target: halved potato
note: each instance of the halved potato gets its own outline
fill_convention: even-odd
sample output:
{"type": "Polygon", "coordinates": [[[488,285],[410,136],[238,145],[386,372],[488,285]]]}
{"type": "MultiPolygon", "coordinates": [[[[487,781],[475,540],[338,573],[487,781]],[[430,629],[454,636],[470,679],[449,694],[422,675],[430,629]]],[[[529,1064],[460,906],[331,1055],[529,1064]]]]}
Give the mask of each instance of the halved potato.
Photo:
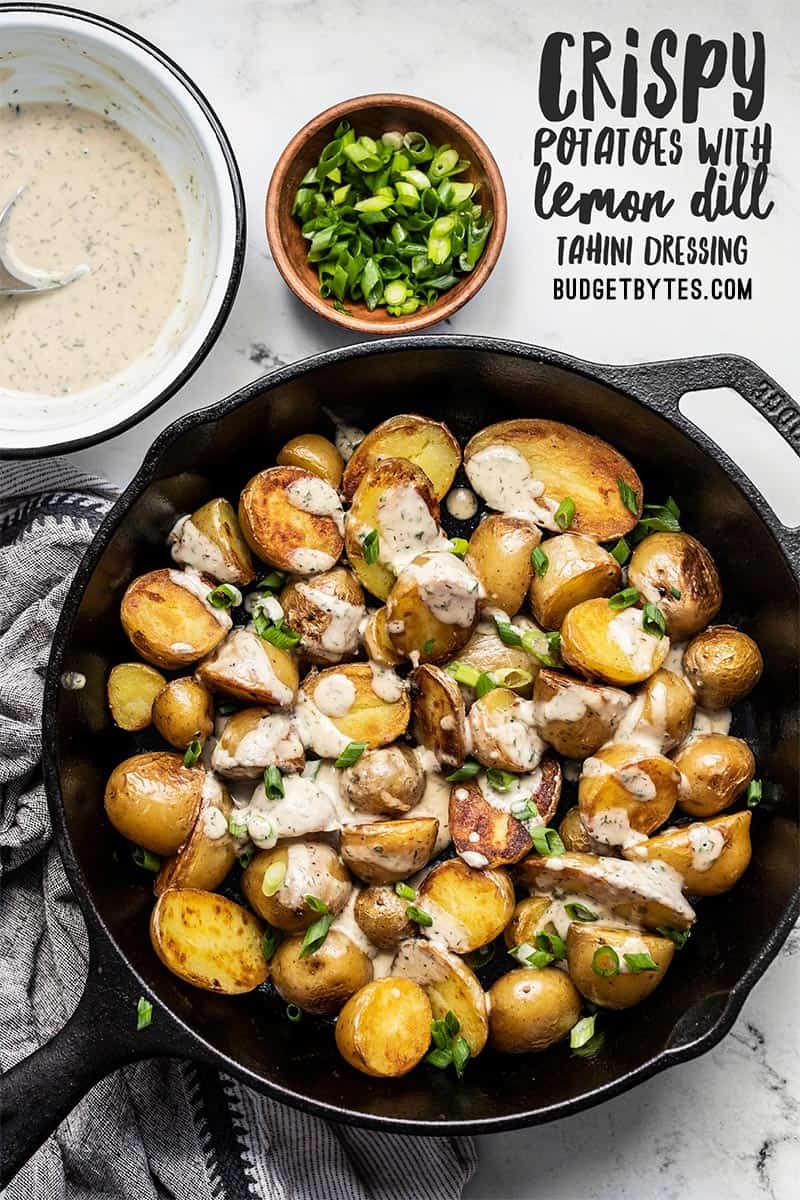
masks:
{"type": "Polygon", "coordinates": [[[367,471],[375,464],[386,459],[406,459],[425,472],[437,501],[443,499],[450,487],[461,460],[460,446],[445,424],[416,414],[399,414],[383,422],[368,433],[356,448],[345,468],[342,483],[342,490],[346,499],[350,500],[367,471]]]}
{"type": "Polygon", "coordinates": [[[386,626],[386,607],[384,606],[369,614],[363,633],[363,641],[364,649],[369,659],[379,665],[390,667],[398,665],[403,661],[403,656],[394,648],[386,626]]]}
{"type": "Polygon", "coordinates": [[[514,904],[514,891],[509,877],[502,869],[478,870],[470,867],[459,858],[453,858],[437,865],[427,874],[418,891],[417,905],[432,918],[432,925],[422,925],[422,934],[460,954],[465,954],[486,945],[501,933],[513,914],[514,904]]]}
{"type": "Polygon", "coordinates": [[[694,823],[683,827],[667,830],[643,843],[624,849],[623,854],[632,861],[651,861],[657,858],[675,868],[682,875],[685,891],[698,896],[717,895],[729,890],[737,883],[749,865],[752,853],[750,838],[751,812],[741,811],[736,813],[714,818],[705,823],[694,823]]]}
{"type": "Polygon", "coordinates": [[[683,667],[688,681],[694,692],[698,705],[713,710],[731,707],[745,697],[760,679],[763,669],[763,661],[760,650],[751,637],[729,625],[710,626],[695,637],[686,648],[683,659],[683,667]]]}
{"type": "Polygon", "coordinates": [[[391,967],[391,976],[412,979],[422,987],[429,999],[434,1020],[442,1019],[451,1011],[460,1024],[459,1033],[467,1040],[472,1058],[478,1055],[485,1046],[488,1035],[488,1015],[485,993],[476,975],[464,961],[452,953],[426,939],[408,939],[400,946],[391,967]]]}
{"type": "Polygon", "coordinates": [[[166,682],[165,677],[151,666],[138,662],[116,664],[110,672],[107,683],[107,698],[113,721],[118,727],[127,731],[139,731],[151,724],[153,702],[166,682]]]}
{"type": "Polygon", "coordinates": [[[581,819],[579,807],[576,805],[567,810],[559,825],[558,830],[565,847],[569,851],[618,856],[618,850],[597,841],[589,835],[581,819]]]}
{"type": "Polygon", "coordinates": [[[537,893],[551,893],[587,895],[604,905],[611,918],[618,918],[653,929],[663,926],[678,929],[687,929],[695,922],[695,913],[683,896],[681,877],[670,867],[662,862],[634,863],[619,859],[576,852],[568,852],[562,855],[531,856],[515,867],[514,878],[519,885],[537,893]]]}
{"type": "Polygon", "coordinates": [[[188,888],[166,890],[158,899],[151,915],[150,934],[154,950],[165,966],[185,982],[206,990],[232,995],[251,991],[267,980],[269,971],[262,949],[262,926],[255,916],[243,907],[217,893],[188,888]]]}
{"type": "MultiPolygon", "coordinates": [[[[473,667],[480,672],[490,674],[499,682],[504,678],[502,673],[515,672],[510,681],[502,683],[521,696],[530,697],[534,681],[541,667],[540,661],[521,647],[509,647],[502,642],[493,625],[481,621],[464,647],[458,651],[457,660],[473,667]]],[[[516,623],[519,627],[523,623],[518,616],[516,623]]]]}
{"type": "Polygon", "coordinates": [[[335,490],[340,486],[344,464],[342,457],[335,445],[323,436],[313,433],[304,433],[288,441],[281,449],[276,457],[276,463],[280,466],[293,466],[302,468],[326,481],[335,490]]]}
{"type": "Polygon", "coordinates": [[[348,1000],[338,1017],[335,1028],[336,1045],[341,1055],[350,1066],[370,1076],[393,1078],[405,1075],[421,1061],[429,1048],[432,1016],[431,1005],[422,988],[410,979],[382,978],[368,983],[348,1000]]]}
{"type": "Polygon", "coordinates": [[[745,791],[754,777],[756,765],[752,751],[744,740],[726,735],[713,733],[691,737],[676,753],[674,761],[682,776],[683,782],[679,799],[679,808],[693,817],[704,818],[714,816],[731,806],[745,791]]]}
{"type": "Polygon", "coordinates": [[[540,546],[548,561],[544,574],[534,571],[530,581],[529,594],[531,610],[538,623],[544,628],[550,630],[560,629],[567,612],[578,604],[590,599],[612,596],[622,585],[622,569],[610,553],[587,536],[570,532],[549,539],[540,546]]]}
{"type": "Polygon", "coordinates": [[[361,879],[370,884],[388,883],[404,879],[423,868],[433,857],[439,822],[433,817],[415,817],[342,826],[340,844],[341,857],[350,870],[361,879]]]}
{"type": "Polygon", "coordinates": [[[170,669],[185,667],[212,652],[231,628],[231,618],[226,610],[214,608],[205,598],[216,586],[216,581],[195,572],[164,568],[149,572],[133,580],[126,590],[120,606],[121,624],[130,641],[148,662],[170,669]]]}
{"type": "Polygon", "coordinates": [[[384,816],[403,816],[421,800],[426,787],[426,779],[418,758],[412,747],[396,744],[365,752],[352,767],[343,769],[339,775],[339,789],[341,797],[353,810],[384,816]]]}
{"type": "Polygon", "coordinates": [[[296,580],[289,583],[281,593],[280,600],[287,625],[301,635],[300,652],[310,662],[323,665],[356,656],[360,645],[359,628],[366,613],[361,585],[351,572],[340,566],[305,580],[296,580]]]}
{"type": "Polygon", "coordinates": [[[373,979],[372,961],[352,940],[339,930],[331,929],[319,949],[306,955],[301,954],[303,940],[299,935],[288,938],[279,945],[270,962],[272,982],[283,999],[307,1012],[319,1015],[333,1015],[343,1007],[347,1000],[373,979]]]}
{"type": "Polygon", "coordinates": [[[441,767],[460,767],[468,752],[466,713],[464,701],[460,688],[452,676],[437,666],[430,664],[418,666],[411,676],[413,704],[413,730],[416,741],[433,752],[441,767]]]}
{"type": "Polygon", "coordinates": [[[703,545],[687,533],[656,532],[644,538],[634,550],[628,566],[628,580],[630,585],[637,588],[645,601],[656,604],[665,615],[669,637],[674,641],[684,641],[704,629],[719,611],[722,600],[721,584],[713,558],[703,545]]]}
{"type": "Polygon", "coordinates": [[[675,764],[662,755],[649,752],[647,746],[634,743],[614,742],[602,748],[584,762],[578,789],[580,816],[587,833],[598,842],[611,846],[626,846],[642,840],[666,822],[677,804],[681,785],[680,772],[675,764]]]}
{"type": "Polygon", "coordinates": [[[471,439],[464,451],[465,469],[474,490],[485,499],[489,506],[503,512],[532,512],[538,524],[559,531],[553,515],[559,504],[568,497],[575,503],[575,515],[570,527],[571,532],[582,533],[601,541],[616,539],[633,529],[641,514],[642,484],[630,463],[610,445],[571,426],[549,420],[524,418],[505,421],[486,427],[471,439]],[[620,497],[619,478],[631,488],[636,498],[636,512],[631,512],[620,497]]]}
{"type": "Polygon", "coordinates": [[[185,750],[191,741],[198,738],[202,741],[212,732],[214,725],[214,713],[211,695],[203,683],[198,678],[186,676],[166,682],[155,698],[152,709],[153,724],[164,739],[176,748],[185,750]]]}
{"type": "Polygon", "coordinates": [[[275,927],[291,933],[301,933],[318,919],[319,914],[307,904],[306,897],[310,895],[323,902],[331,913],[338,914],[345,906],[352,890],[350,876],[331,846],[323,842],[305,841],[282,842],[273,848],[257,852],[241,875],[241,887],[245,898],[258,915],[275,927]]]}
{"type": "Polygon", "coordinates": [[[408,901],[401,898],[391,886],[377,885],[359,889],[354,901],[354,917],[359,927],[371,942],[381,950],[387,951],[396,949],[401,942],[414,935],[416,927],[407,914],[408,901]]]}
{"type": "Polygon", "coordinates": [[[261,471],[250,480],[241,493],[239,503],[239,521],[246,541],[255,554],[272,566],[301,575],[310,575],[329,570],[335,565],[343,550],[343,512],[336,492],[329,483],[309,471],[293,466],[277,466],[261,471]]]}
{"type": "Polygon", "coordinates": [[[192,514],[181,518],[171,531],[169,539],[172,557],[175,561],[209,574],[216,580],[246,586],[256,577],[249,548],[243,539],[235,511],[226,499],[217,498],[208,502],[192,514]]]}
{"type": "Polygon", "coordinates": [[[553,896],[530,896],[524,898],[517,903],[511,920],[504,931],[503,936],[505,944],[509,950],[526,943],[533,945],[537,934],[543,928],[543,921],[552,904],[553,896]]]}
{"type": "Polygon", "coordinates": [[[229,793],[211,775],[207,775],[202,797],[202,804],[191,833],[176,855],[166,860],[156,878],[154,888],[156,897],[169,888],[191,888],[213,892],[224,880],[236,861],[237,843],[228,831],[228,818],[233,808],[229,793]]]}
{"type": "Polygon", "coordinates": [[[449,814],[450,833],[456,849],[468,865],[475,867],[494,867],[516,862],[530,850],[532,842],[526,825],[511,814],[510,807],[516,801],[528,800],[538,812],[542,824],[547,825],[555,813],[560,797],[562,777],[560,763],[553,757],[546,757],[531,775],[518,776],[506,792],[491,787],[486,776],[454,783],[451,788],[449,814]]]}
{"type": "Polygon", "coordinates": [[[385,746],[397,740],[407,729],[411,712],[409,693],[404,687],[394,700],[386,700],[375,691],[375,677],[369,663],[348,663],[319,672],[310,673],[304,681],[301,693],[309,697],[314,705],[348,741],[366,742],[370,749],[385,746]]]}
{"type": "Polygon", "coordinates": [[[598,598],[579,603],[566,614],[561,630],[561,653],[565,662],[586,676],[599,678],[609,683],[624,686],[644,681],[663,665],[671,643],[666,636],[657,637],[643,630],[643,611],[632,607],[616,612],[606,599],[598,598]]]}
{"type": "Polygon", "coordinates": [[[387,597],[387,631],[396,650],[415,663],[423,661],[441,662],[451,657],[466,644],[478,621],[481,584],[461,559],[447,551],[437,551],[420,555],[402,570],[387,597]]]}
{"type": "Polygon", "coordinates": [[[638,691],[618,727],[616,734],[617,740],[640,743],[666,754],[682,743],[692,729],[695,711],[695,700],[691,690],[683,678],[674,672],[661,667],[638,691]]]}
{"type": "Polygon", "coordinates": [[[536,731],[533,702],[522,699],[508,688],[496,688],[486,693],[473,704],[469,714],[468,723],[471,734],[474,758],[486,767],[522,773],[533,770],[539,763],[547,746],[536,731]]]}
{"type": "Polygon", "coordinates": [[[239,627],[233,630],[212,655],[203,661],[197,669],[197,675],[210,689],[256,704],[290,707],[297,691],[299,678],[296,662],[290,653],[262,639],[254,630],[239,627]]]}
{"type": "Polygon", "coordinates": [[[200,765],[186,768],[181,755],[160,751],[139,754],[126,759],[115,767],[106,784],[104,799],[106,813],[113,826],[128,840],[158,855],[170,855],[176,852],[189,835],[199,812],[206,770],[200,765]]]}
{"type": "Polygon", "coordinates": [[[485,594],[481,605],[498,609],[511,616],[517,613],[524,602],[533,572],[531,554],[541,541],[541,533],[533,522],[515,515],[495,514],[483,519],[470,537],[465,559],[466,565],[480,580],[485,594]]]}
{"type": "Polygon", "coordinates": [[[236,712],[227,721],[213,749],[211,763],[214,770],[229,778],[237,779],[256,778],[262,775],[266,767],[274,765],[282,772],[301,772],[305,764],[303,744],[289,716],[261,707],[250,707],[236,712]]]}
{"type": "Polygon", "coordinates": [[[626,1009],[640,1002],[653,992],[663,978],[674,956],[676,946],[670,939],[652,934],[602,925],[572,922],[567,935],[567,964],[570,977],[583,996],[592,1003],[610,1009],[626,1009]],[[648,955],[657,968],[634,970],[625,955],[648,955]],[[614,953],[601,954],[595,960],[595,954],[607,947],[614,953]],[[593,966],[596,961],[598,969],[613,972],[602,976],[593,966]]]}
{"type": "Polygon", "coordinates": [[[593,754],[610,739],[631,703],[630,694],[616,688],[590,683],[548,668],[542,668],[537,675],[533,692],[533,698],[537,728],[542,738],[561,754],[570,759],[583,759],[593,754]]]}
{"type": "Polygon", "coordinates": [[[566,1037],[580,1017],[581,1003],[579,994],[567,974],[554,966],[541,969],[523,968],[510,971],[497,980],[490,990],[488,997],[490,1017],[490,1042],[493,1048],[504,1053],[524,1053],[541,1051],[566,1037]]]}

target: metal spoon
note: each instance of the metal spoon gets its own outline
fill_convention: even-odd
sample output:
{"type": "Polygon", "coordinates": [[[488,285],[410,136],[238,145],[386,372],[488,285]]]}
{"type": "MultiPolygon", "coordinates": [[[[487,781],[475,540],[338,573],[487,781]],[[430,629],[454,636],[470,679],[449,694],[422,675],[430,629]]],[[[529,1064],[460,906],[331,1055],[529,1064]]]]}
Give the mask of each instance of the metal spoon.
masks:
{"type": "Polygon", "coordinates": [[[64,274],[56,274],[25,265],[16,256],[8,243],[8,224],[11,212],[25,190],[24,184],[0,212],[0,295],[21,295],[59,289],[86,275],[90,269],[88,265],[81,265],[64,274]]]}

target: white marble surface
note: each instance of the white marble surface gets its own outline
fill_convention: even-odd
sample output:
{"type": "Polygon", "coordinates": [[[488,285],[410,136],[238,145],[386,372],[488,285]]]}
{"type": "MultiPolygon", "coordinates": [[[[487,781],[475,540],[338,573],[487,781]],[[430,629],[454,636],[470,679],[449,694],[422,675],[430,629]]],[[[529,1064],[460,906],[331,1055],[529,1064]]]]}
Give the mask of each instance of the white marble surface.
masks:
{"type": "MultiPolygon", "coordinates": [[[[800,396],[800,361],[796,353],[795,275],[800,245],[800,141],[795,137],[800,81],[794,61],[800,11],[786,0],[713,0],[708,4],[619,0],[474,0],[449,4],[390,0],[87,0],[83,5],[137,29],[179,61],[207,94],[229,132],[244,176],[250,226],[246,274],[222,340],[188,386],[160,411],[126,435],[75,456],[86,466],[125,484],[155,434],[180,413],[211,403],[274,365],[345,341],[342,331],[305,312],[284,287],[266,251],[262,213],[266,183],[277,155],[298,126],[322,108],[350,94],[382,90],[410,91],[442,101],[473,123],[494,148],[509,191],[509,234],[500,266],[484,292],[452,321],[451,330],[497,334],[562,349],[602,361],[633,361],[728,350],[748,354],[794,394],[800,396]],[[536,224],[531,213],[530,141],[536,118],[537,58],[543,37],[552,30],[596,28],[619,37],[628,22],[651,34],[667,22],[679,31],[726,37],[732,28],[765,30],[768,53],[767,118],[774,123],[775,149],[770,185],[777,210],[767,222],[747,222],[753,253],[754,300],[736,304],[627,303],[555,304],[550,297],[554,222],[536,224]]],[[[800,1158],[800,1046],[797,1011],[798,934],[752,994],[731,1036],[703,1059],[674,1069],[601,1108],[544,1128],[483,1139],[481,1165],[467,1192],[474,1199],[548,1196],[548,1200],[631,1200],[657,1195],[692,1200],[743,1200],[796,1197],[800,1158]]],[[[732,452],[769,484],[779,506],[797,492],[796,475],[783,468],[775,472],[771,438],[728,412],[724,423],[732,452]]],[[[714,105],[729,103],[721,89],[714,105]]]]}

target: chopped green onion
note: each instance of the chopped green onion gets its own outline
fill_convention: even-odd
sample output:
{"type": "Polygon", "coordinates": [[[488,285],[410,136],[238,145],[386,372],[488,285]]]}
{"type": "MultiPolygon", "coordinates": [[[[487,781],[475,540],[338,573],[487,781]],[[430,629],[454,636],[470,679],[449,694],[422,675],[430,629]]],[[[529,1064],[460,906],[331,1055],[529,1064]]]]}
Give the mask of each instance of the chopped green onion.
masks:
{"type": "Polygon", "coordinates": [[[410,920],[423,927],[429,927],[433,925],[433,918],[425,911],[411,902],[406,909],[406,915],[410,920]]]}
{"type": "Polygon", "coordinates": [[[377,529],[372,529],[360,538],[364,559],[366,564],[370,565],[374,563],[378,560],[380,549],[379,535],[377,529]]]}
{"type": "Polygon", "coordinates": [[[404,881],[395,882],[394,888],[395,892],[400,898],[412,901],[416,898],[416,890],[404,881]]]}
{"type": "Polygon", "coordinates": [[[562,960],[566,958],[567,951],[565,942],[559,935],[542,931],[536,934],[535,941],[536,948],[551,955],[553,959],[562,960]]]}
{"type": "Polygon", "coordinates": [[[596,1014],[581,1018],[572,1028],[570,1032],[570,1047],[574,1050],[585,1046],[595,1035],[596,1014]]]}
{"type": "Polygon", "coordinates": [[[475,688],[481,676],[481,672],[471,665],[455,660],[448,664],[446,668],[447,672],[459,683],[472,688],[475,688]]]}
{"type": "Polygon", "coordinates": [[[547,555],[541,546],[536,546],[531,554],[531,559],[532,565],[538,577],[542,578],[546,575],[549,565],[549,560],[547,555]]]}
{"type": "Polygon", "coordinates": [[[449,1009],[444,1018],[444,1028],[448,1036],[453,1037],[459,1033],[460,1029],[460,1023],[458,1019],[452,1011],[449,1009]]]}
{"type": "Polygon", "coordinates": [[[486,774],[487,780],[491,788],[496,791],[505,792],[509,790],[514,783],[516,778],[514,774],[498,768],[489,768],[486,774]]]}
{"type": "Polygon", "coordinates": [[[748,810],[754,808],[762,801],[763,795],[763,785],[761,780],[757,779],[753,779],[748,786],[746,796],[746,802],[748,810]]]}
{"type": "Polygon", "coordinates": [[[460,558],[464,557],[468,549],[468,542],[466,539],[459,537],[455,537],[451,539],[451,552],[460,558]]]}
{"type": "Polygon", "coordinates": [[[570,528],[574,520],[576,513],[576,508],[574,500],[570,497],[565,497],[560,503],[554,513],[554,519],[558,527],[563,532],[570,528]]]}
{"type": "Polygon", "coordinates": [[[495,625],[498,636],[505,646],[520,647],[522,644],[522,634],[510,623],[495,617],[495,625]]]}
{"type": "Polygon", "coordinates": [[[435,645],[435,638],[429,638],[423,643],[422,652],[427,655],[431,653],[435,645]]]}
{"type": "Polygon", "coordinates": [[[132,859],[136,866],[153,873],[157,873],[161,867],[161,859],[156,855],[140,846],[134,846],[131,852],[132,859]]]}
{"type": "Polygon", "coordinates": [[[241,868],[244,869],[249,865],[253,858],[255,853],[254,849],[249,845],[238,857],[238,861],[241,868]]]}
{"type": "Polygon", "coordinates": [[[540,856],[559,856],[565,854],[565,846],[557,831],[551,827],[539,826],[529,831],[536,851],[540,856]]]}
{"type": "Polygon", "coordinates": [[[493,676],[498,686],[507,688],[515,691],[524,689],[532,682],[533,678],[531,672],[515,667],[505,667],[494,670],[493,676]]]}
{"type": "Polygon", "coordinates": [[[683,949],[691,934],[691,930],[679,930],[669,927],[657,927],[656,932],[672,941],[678,950],[683,949]]]}
{"type": "Polygon", "coordinates": [[[296,1023],[302,1020],[302,1011],[296,1004],[289,1004],[286,1008],[286,1017],[291,1023],[296,1023]]]}
{"type": "Polygon", "coordinates": [[[470,1050],[469,1045],[463,1036],[459,1036],[454,1039],[452,1047],[452,1058],[457,1078],[462,1079],[466,1067],[470,1057],[470,1050]]]}
{"type": "Polygon", "coordinates": [[[617,476],[617,484],[620,497],[624,505],[633,515],[638,517],[639,511],[639,501],[636,492],[621,476],[617,476]]]}
{"type": "Polygon", "coordinates": [[[595,950],[592,960],[592,970],[599,976],[605,978],[615,977],[620,971],[619,958],[615,950],[610,945],[602,945],[595,950]]]}
{"type": "Polygon", "coordinates": [[[480,948],[465,956],[465,961],[473,970],[478,971],[487,965],[494,959],[495,953],[495,947],[492,943],[488,945],[480,948]]]}
{"type": "Polygon", "coordinates": [[[625,537],[621,537],[610,552],[611,555],[617,562],[621,566],[625,565],[631,554],[630,546],[625,537]]]}
{"type": "Polygon", "coordinates": [[[360,758],[368,747],[368,742],[352,741],[351,740],[336,760],[334,765],[338,769],[345,769],[355,764],[360,758]]]}
{"type": "Polygon", "coordinates": [[[275,592],[282,590],[285,580],[285,576],[282,572],[276,571],[272,571],[256,584],[256,590],[260,591],[275,592]]]}
{"type": "Polygon", "coordinates": [[[495,689],[497,685],[491,675],[483,671],[479,676],[475,684],[475,695],[476,699],[480,699],[490,691],[495,689]]]}
{"type": "Polygon", "coordinates": [[[283,932],[267,923],[262,939],[262,952],[266,961],[270,960],[283,939],[283,932]]]}
{"type": "Polygon", "coordinates": [[[637,604],[640,598],[640,594],[637,588],[633,587],[628,587],[616,593],[609,598],[608,603],[609,608],[615,611],[620,611],[637,604]]]}
{"type": "Polygon", "coordinates": [[[532,820],[536,820],[537,824],[541,824],[541,816],[537,807],[533,804],[532,799],[516,800],[511,805],[510,809],[511,815],[521,822],[525,823],[532,820]]]}
{"type": "Polygon", "coordinates": [[[668,589],[671,595],[677,600],[681,599],[682,594],[681,590],[673,585],[669,585],[668,589]]]}
{"type": "Polygon", "coordinates": [[[585,923],[597,921],[598,915],[586,906],[579,902],[570,902],[565,905],[565,911],[571,920],[585,923]]]}
{"type": "Polygon", "coordinates": [[[639,521],[632,535],[636,542],[640,541],[645,537],[654,532],[680,532],[680,510],[671,496],[665,505],[645,505],[642,517],[639,521]]]}
{"type": "Polygon", "coordinates": [[[425,1061],[431,1065],[439,1069],[445,1069],[450,1066],[453,1060],[452,1053],[449,1049],[443,1049],[435,1048],[426,1055],[425,1061]]]}
{"type": "Polygon", "coordinates": [[[275,861],[266,869],[262,878],[262,884],[261,889],[263,894],[267,897],[271,897],[277,894],[284,882],[287,871],[287,862],[283,861],[275,861]]]}
{"type": "Polygon", "coordinates": [[[227,716],[231,715],[237,711],[239,706],[236,703],[225,702],[217,705],[216,712],[218,716],[227,716]]]}
{"type": "Polygon", "coordinates": [[[231,584],[224,582],[208,593],[207,598],[208,602],[215,608],[220,609],[225,609],[242,604],[242,593],[238,588],[231,584]]]}
{"type": "Polygon", "coordinates": [[[285,796],[285,792],[282,775],[279,769],[274,765],[270,765],[265,769],[263,777],[263,784],[265,793],[268,799],[273,800],[277,800],[285,796]]]}
{"type": "Polygon", "coordinates": [[[304,958],[320,949],[328,935],[334,916],[329,912],[325,912],[306,930],[298,957],[304,958]]]}
{"type": "Polygon", "coordinates": [[[527,630],[522,634],[521,641],[523,648],[545,666],[555,667],[560,665],[561,634],[557,631],[543,633],[536,630],[527,630]]]}
{"type": "Polygon", "coordinates": [[[324,914],[328,912],[328,907],[326,903],[312,894],[308,894],[304,896],[305,905],[313,912],[320,914],[324,914]]]}
{"type": "Polygon", "coordinates": [[[229,815],[227,824],[229,833],[235,838],[240,838],[245,836],[247,832],[247,825],[239,822],[237,818],[238,814],[235,810],[229,815]]]}
{"type": "Polygon", "coordinates": [[[284,649],[289,649],[299,645],[302,636],[285,624],[282,618],[276,622],[272,622],[262,613],[257,613],[253,620],[253,625],[256,632],[261,638],[277,648],[284,649]]]}
{"type": "Polygon", "coordinates": [[[640,973],[646,971],[659,970],[658,966],[647,951],[642,953],[624,953],[623,956],[632,973],[640,973]]]}
{"type": "Polygon", "coordinates": [[[466,761],[455,771],[446,777],[446,781],[452,783],[472,779],[480,772],[480,764],[473,761],[466,761]]]}
{"type": "Polygon", "coordinates": [[[643,609],[642,626],[645,632],[659,639],[666,635],[666,620],[664,615],[658,607],[651,603],[646,603],[643,609]]]}
{"type": "Polygon", "coordinates": [[[144,1030],[152,1024],[153,1009],[152,1003],[143,997],[140,997],[137,1004],[137,1023],[136,1028],[138,1032],[144,1030]]]}
{"type": "Polygon", "coordinates": [[[183,759],[183,765],[188,768],[193,767],[201,757],[202,753],[202,742],[198,739],[192,739],[186,748],[183,759]]]}

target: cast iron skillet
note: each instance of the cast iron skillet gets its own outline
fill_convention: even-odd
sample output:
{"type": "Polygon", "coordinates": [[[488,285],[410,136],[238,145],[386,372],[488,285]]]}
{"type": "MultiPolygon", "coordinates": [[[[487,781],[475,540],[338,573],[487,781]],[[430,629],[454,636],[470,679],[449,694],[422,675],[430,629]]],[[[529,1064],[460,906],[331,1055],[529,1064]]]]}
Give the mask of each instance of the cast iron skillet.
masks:
{"type": "Polygon", "coordinates": [[[157,439],[136,477],[105,521],[77,573],[56,631],[47,679],[44,710],[45,779],[58,845],[89,928],[91,955],[86,991],[62,1033],[6,1075],[2,1100],[7,1177],[14,1173],[95,1081],[120,1064],[155,1055],[183,1055],[222,1068],[270,1096],[319,1115],[385,1130],[418,1133],[484,1133],[544,1122],[595,1105],[667,1067],[707,1051],[728,1031],[746,996],[785,940],[798,910],[798,636],[800,532],[782,527],[750,480],[678,411],[678,400],[686,390],[734,386],[800,451],[800,409],[751,362],[730,356],[626,367],[588,364],[555,352],[485,338],[440,336],[384,341],[336,350],[275,371],[210,409],[181,418],[157,439]],[[778,796],[754,814],[754,862],[736,890],[703,904],[697,929],[664,985],[639,1010],[604,1019],[606,1047],[593,1059],[578,1058],[562,1045],[536,1057],[479,1056],[460,1085],[447,1074],[424,1067],[394,1083],[362,1077],[339,1060],[329,1029],[309,1020],[291,1025],[268,995],[224,998],[184,986],[158,963],[148,941],[149,883],[126,866],[128,856],[102,814],[103,786],[112,766],[146,742],[112,728],[105,707],[105,681],[110,665],[131,655],[117,619],[120,597],[132,576],[164,563],[164,539],[176,516],[221,493],[232,498],[289,436],[314,428],[329,429],[321,404],[367,428],[397,411],[418,410],[446,420],[460,436],[503,417],[538,414],[571,422],[606,438],[635,461],[651,498],[678,497],[689,527],[713,550],[727,592],[723,614],[753,634],[765,655],[765,675],[736,724],[758,752],[759,770],[778,796]],[[155,1003],[152,1026],[136,1033],[136,1002],[144,994],[155,1003]],[[66,670],[83,672],[88,684],[78,693],[59,686],[66,670]]]}

